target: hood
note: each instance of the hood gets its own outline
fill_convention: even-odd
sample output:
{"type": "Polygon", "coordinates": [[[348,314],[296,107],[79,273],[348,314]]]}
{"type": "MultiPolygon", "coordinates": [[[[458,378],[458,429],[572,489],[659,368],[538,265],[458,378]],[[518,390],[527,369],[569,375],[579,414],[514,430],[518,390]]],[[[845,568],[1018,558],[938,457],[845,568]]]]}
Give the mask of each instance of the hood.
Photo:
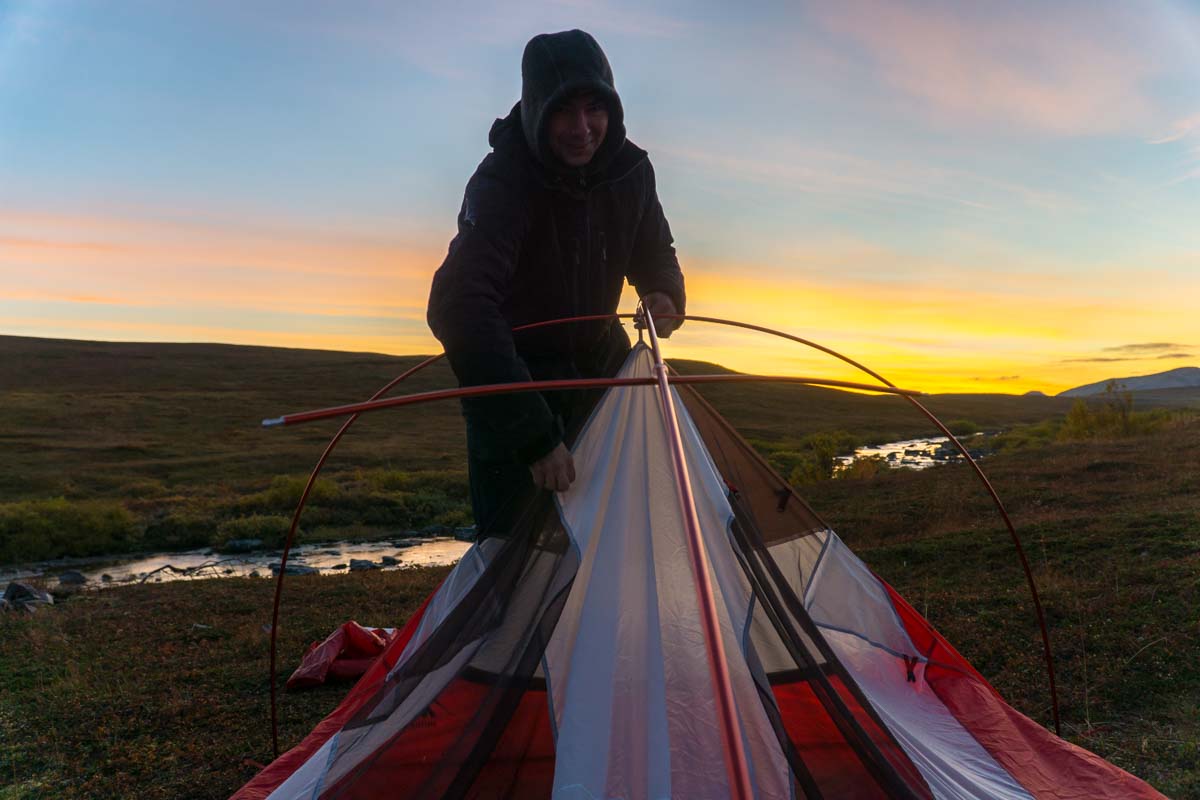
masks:
{"type": "Polygon", "coordinates": [[[604,98],[608,106],[609,120],[605,139],[593,158],[583,169],[585,174],[594,175],[604,168],[620,149],[625,140],[622,105],[614,86],[613,73],[605,54],[592,36],[580,29],[550,34],[540,34],[529,41],[522,57],[522,96],[519,104],[521,125],[528,148],[544,166],[556,171],[564,170],[549,148],[545,131],[550,110],[567,96],[582,91],[594,92],[604,98]]]}

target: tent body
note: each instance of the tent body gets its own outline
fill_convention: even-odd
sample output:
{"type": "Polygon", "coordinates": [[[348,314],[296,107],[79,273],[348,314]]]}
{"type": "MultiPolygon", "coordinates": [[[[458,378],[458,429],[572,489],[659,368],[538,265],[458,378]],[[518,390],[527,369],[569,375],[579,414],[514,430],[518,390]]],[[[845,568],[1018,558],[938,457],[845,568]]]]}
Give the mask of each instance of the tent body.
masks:
{"type": "MultiPolygon", "coordinates": [[[[641,387],[610,388],[600,399],[572,448],[581,479],[559,496],[543,493],[528,505],[511,537],[484,539],[470,550],[328,719],[234,795],[242,800],[322,798],[724,798],[732,796],[660,397],[641,387]]],[[[800,798],[1053,798],[1068,800],[1162,797],[1148,785],[1020,715],[899,595],[870,571],[697,394],[673,393],[706,554],[741,737],[755,797],[765,800],[800,798]]],[[[625,377],[651,374],[650,351],[638,346],[624,365],[625,377]]]]}

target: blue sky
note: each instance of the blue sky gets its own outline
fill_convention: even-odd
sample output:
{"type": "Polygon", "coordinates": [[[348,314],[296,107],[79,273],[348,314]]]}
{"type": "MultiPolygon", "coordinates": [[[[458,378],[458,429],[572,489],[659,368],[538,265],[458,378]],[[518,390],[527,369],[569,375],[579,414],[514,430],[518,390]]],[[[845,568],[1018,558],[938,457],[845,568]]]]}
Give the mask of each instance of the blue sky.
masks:
{"type": "MultiPolygon", "coordinates": [[[[519,57],[526,39],[539,32],[580,26],[597,36],[613,63],[631,137],[650,151],[690,288],[690,311],[773,324],[857,355],[890,376],[922,389],[1050,391],[1116,374],[1143,373],[1200,362],[1200,328],[1192,313],[1200,292],[1200,8],[1188,3],[887,3],[857,1],[796,4],[545,2],[503,6],[461,3],[0,2],[0,333],[77,338],[236,342],[416,353],[437,349],[422,321],[429,280],[446,249],[466,179],[486,151],[486,130],[519,96],[519,57]]],[[[676,354],[722,361],[737,368],[839,375],[815,357],[691,325],[671,344],[676,354]]]]}

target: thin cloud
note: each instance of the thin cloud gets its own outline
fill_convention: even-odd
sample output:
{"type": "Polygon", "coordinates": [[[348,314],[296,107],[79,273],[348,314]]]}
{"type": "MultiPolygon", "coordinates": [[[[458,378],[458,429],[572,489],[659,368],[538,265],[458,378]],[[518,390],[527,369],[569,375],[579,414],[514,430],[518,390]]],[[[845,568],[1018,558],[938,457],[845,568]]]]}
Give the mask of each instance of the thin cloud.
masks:
{"type": "Polygon", "coordinates": [[[1180,183],[1200,178],[1200,111],[1173,123],[1170,133],[1148,141],[1150,145],[1183,144],[1187,145],[1180,173],[1166,182],[1163,186],[1174,186],[1180,183]]]}
{"type": "Polygon", "coordinates": [[[278,27],[323,41],[331,37],[356,47],[397,56],[430,75],[452,81],[477,80],[490,74],[489,66],[471,51],[483,48],[503,48],[512,54],[511,72],[516,79],[521,49],[530,37],[541,32],[578,27],[590,30],[600,37],[612,35],[648,40],[660,40],[681,37],[695,26],[689,21],[650,10],[639,4],[627,4],[610,0],[550,0],[493,7],[485,4],[449,4],[424,0],[403,3],[373,2],[357,4],[356,13],[348,14],[345,8],[335,4],[308,14],[283,13],[275,6],[256,12],[261,24],[278,27]],[[445,42],[459,42],[457,47],[447,47],[445,42]]]}
{"type": "Polygon", "coordinates": [[[986,377],[978,376],[970,378],[972,381],[979,382],[1004,382],[1017,381],[1021,379],[1021,375],[1003,375],[1005,376],[986,377]]]}
{"type": "Polygon", "coordinates": [[[1141,360],[1135,357],[1086,357],[1082,358],[1063,359],[1060,363],[1100,363],[1121,362],[1141,360]]]}
{"type": "Polygon", "coordinates": [[[931,163],[896,163],[876,156],[867,157],[834,149],[798,146],[785,140],[751,133],[736,150],[722,151],[710,148],[659,144],[654,148],[658,159],[673,161],[701,175],[720,174],[734,180],[811,195],[846,204],[857,204],[866,201],[891,205],[941,208],[991,217],[1007,212],[1015,202],[1027,208],[1055,213],[1078,208],[1080,203],[1057,193],[931,163]],[[772,153],[771,157],[757,157],[754,153],[772,153]]]}
{"type": "Polygon", "coordinates": [[[1164,342],[1152,342],[1148,343],[1135,343],[1101,348],[1105,352],[1122,352],[1134,354],[1141,353],[1151,353],[1155,351],[1166,350],[1176,350],[1182,348],[1189,347],[1187,345],[1164,342]]]}
{"type": "Polygon", "coordinates": [[[1151,358],[1155,360],[1170,359],[1189,359],[1194,357],[1192,353],[1184,352],[1175,352],[1154,356],[1129,356],[1107,357],[1089,357],[1081,358],[1065,359],[1060,363],[1103,363],[1118,362],[1141,361],[1151,358]]]}
{"type": "Polygon", "coordinates": [[[1200,112],[1177,121],[1171,126],[1171,132],[1156,139],[1149,140],[1148,144],[1157,145],[1166,144],[1178,141],[1200,133],[1200,112]]]}
{"type": "Polygon", "coordinates": [[[1145,57],[1142,26],[1127,12],[1081,6],[1056,9],[1040,6],[1036,15],[1017,5],[990,5],[984,19],[979,6],[930,5],[919,3],[885,3],[878,0],[849,0],[819,5],[816,17],[833,35],[847,39],[867,52],[880,83],[916,102],[936,116],[951,123],[1018,128],[1060,135],[1101,134],[1140,129],[1156,115],[1143,85],[1155,72],[1155,64],[1145,57]]]}

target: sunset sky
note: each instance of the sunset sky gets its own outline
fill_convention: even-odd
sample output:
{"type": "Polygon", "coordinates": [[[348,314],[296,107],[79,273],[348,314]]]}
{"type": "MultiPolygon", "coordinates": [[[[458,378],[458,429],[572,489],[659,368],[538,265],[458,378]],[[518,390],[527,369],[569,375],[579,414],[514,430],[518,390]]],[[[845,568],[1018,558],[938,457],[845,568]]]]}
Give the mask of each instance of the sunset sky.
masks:
{"type": "MultiPolygon", "coordinates": [[[[439,349],[423,321],[429,283],[452,235],[465,181],[486,152],[487,128],[518,98],[520,53],[530,35],[578,26],[593,33],[609,53],[631,138],[650,152],[689,286],[689,311],[776,326],[847,352],[904,386],[929,391],[1056,391],[1105,378],[1200,365],[1200,4],[1180,2],[881,2],[661,3],[573,0],[488,5],[452,2],[91,2],[0,0],[0,334],[111,340],[206,341],[423,354],[439,349]]],[[[711,359],[737,369],[848,378],[850,374],[792,345],[691,323],[673,339],[667,355],[711,359]]]]}

